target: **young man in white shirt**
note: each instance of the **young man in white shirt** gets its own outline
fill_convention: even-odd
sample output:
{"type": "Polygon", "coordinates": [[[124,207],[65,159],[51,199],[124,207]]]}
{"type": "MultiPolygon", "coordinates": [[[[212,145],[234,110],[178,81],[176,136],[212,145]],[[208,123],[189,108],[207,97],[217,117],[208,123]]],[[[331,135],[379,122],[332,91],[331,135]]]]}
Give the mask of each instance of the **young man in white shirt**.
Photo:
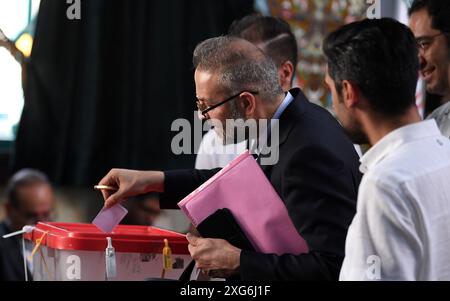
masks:
{"type": "Polygon", "coordinates": [[[361,170],[364,174],[359,191],[357,213],[349,229],[346,241],[346,255],[339,280],[381,280],[385,281],[410,280],[450,280],[450,186],[448,180],[450,176],[450,141],[441,134],[434,120],[422,121],[415,103],[415,89],[419,72],[418,48],[413,34],[407,27],[392,19],[359,21],[345,26],[330,35],[324,42],[324,51],[328,60],[328,69],[326,81],[332,91],[334,108],[346,131],[356,144],[368,142],[374,147],[361,159],[361,170]]]}

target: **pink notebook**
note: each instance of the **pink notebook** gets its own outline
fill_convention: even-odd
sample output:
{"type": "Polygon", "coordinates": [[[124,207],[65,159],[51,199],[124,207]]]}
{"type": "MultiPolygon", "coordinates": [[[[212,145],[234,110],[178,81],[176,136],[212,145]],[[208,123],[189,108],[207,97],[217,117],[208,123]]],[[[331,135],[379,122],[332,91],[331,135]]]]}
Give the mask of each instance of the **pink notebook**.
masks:
{"type": "Polygon", "coordinates": [[[300,254],[309,252],[307,244],[297,231],[284,204],[255,160],[247,151],[233,161],[178,204],[181,209],[190,219],[194,226],[196,226],[219,209],[228,208],[232,213],[242,230],[254,247],[256,251],[267,254],[300,254]]]}

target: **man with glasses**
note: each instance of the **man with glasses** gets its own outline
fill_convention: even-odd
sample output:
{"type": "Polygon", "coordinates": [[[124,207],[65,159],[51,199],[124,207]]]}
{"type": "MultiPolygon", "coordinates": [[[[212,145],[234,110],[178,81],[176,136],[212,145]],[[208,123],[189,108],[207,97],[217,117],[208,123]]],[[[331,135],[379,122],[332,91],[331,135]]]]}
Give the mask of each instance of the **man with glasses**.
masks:
{"type": "MultiPolygon", "coordinates": [[[[270,57],[275,63],[278,69],[280,84],[284,92],[292,89],[297,62],[298,50],[296,38],[292,32],[289,24],[280,18],[269,16],[265,16],[258,14],[252,14],[241,19],[234,21],[229,30],[230,35],[242,38],[256,45],[270,57]]],[[[196,159],[195,169],[211,169],[225,166],[246,150],[247,146],[246,141],[236,144],[233,143],[224,145],[214,130],[210,130],[204,137],[200,145],[196,159]]],[[[200,110],[205,109],[202,106],[200,110]]]]}
{"type": "MultiPolygon", "coordinates": [[[[5,206],[7,216],[6,220],[0,223],[0,281],[24,281],[25,277],[21,243],[19,237],[14,237],[3,240],[2,236],[20,230],[27,225],[34,225],[41,221],[49,221],[53,212],[54,206],[54,197],[53,190],[46,176],[42,173],[36,170],[26,169],[18,172],[12,177],[8,183],[6,190],[7,198],[5,206]]],[[[27,244],[26,248],[29,254],[32,246],[27,244]]],[[[28,262],[28,271],[30,272],[32,268],[31,262],[28,262]]],[[[31,279],[31,275],[28,275],[28,279],[31,279]]]]}
{"type": "Polygon", "coordinates": [[[430,115],[429,119],[435,118],[440,129],[445,136],[450,138],[450,86],[449,82],[450,76],[449,70],[450,62],[450,5],[448,1],[436,0],[415,0],[412,5],[409,11],[410,19],[410,27],[416,38],[419,48],[420,72],[426,84],[427,92],[441,96],[443,105],[430,115]]]}
{"type": "MultiPolygon", "coordinates": [[[[223,240],[188,236],[190,252],[198,267],[207,271],[216,270],[223,272],[215,275],[237,276],[244,280],[337,280],[344,253],[344,242],[348,227],[355,213],[357,190],[361,176],[358,169],[358,156],[351,142],[346,136],[339,124],[328,111],[307,101],[299,88],[284,93],[280,85],[276,65],[257,46],[243,39],[227,36],[207,40],[199,44],[194,52],[196,94],[204,117],[223,125],[228,120],[240,119],[257,121],[279,119],[278,163],[261,167],[284,203],[297,230],[309,246],[309,254],[285,254],[281,256],[241,250],[223,240]]],[[[114,169],[100,181],[100,185],[116,186],[117,192],[103,191],[106,206],[110,207],[129,197],[154,191],[162,193],[160,203],[162,207],[173,206],[220,170],[152,171],[131,171],[114,169]]],[[[216,127],[220,137],[230,137],[230,128],[216,127]]]]}

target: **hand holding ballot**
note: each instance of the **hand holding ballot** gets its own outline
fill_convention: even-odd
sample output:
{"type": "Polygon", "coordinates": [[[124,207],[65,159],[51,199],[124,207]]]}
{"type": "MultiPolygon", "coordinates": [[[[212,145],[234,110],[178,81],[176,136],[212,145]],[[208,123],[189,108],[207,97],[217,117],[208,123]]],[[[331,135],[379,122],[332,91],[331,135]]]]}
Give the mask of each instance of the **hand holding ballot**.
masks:
{"type": "Polygon", "coordinates": [[[164,173],[155,171],[136,171],[120,169],[113,169],[99,182],[99,186],[106,186],[115,187],[116,191],[109,189],[100,189],[103,195],[105,202],[105,207],[110,208],[116,204],[120,203],[127,198],[151,192],[163,192],[164,182],[164,173]]]}

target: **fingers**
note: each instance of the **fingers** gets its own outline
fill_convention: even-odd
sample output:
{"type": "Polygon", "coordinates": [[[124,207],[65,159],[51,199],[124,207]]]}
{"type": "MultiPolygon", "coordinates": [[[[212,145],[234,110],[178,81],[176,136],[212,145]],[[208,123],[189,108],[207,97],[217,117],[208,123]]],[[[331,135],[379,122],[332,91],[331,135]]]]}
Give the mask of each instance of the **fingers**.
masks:
{"type": "Polygon", "coordinates": [[[98,185],[111,186],[119,187],[119,183],[117,177],[117,171],[114,169],[113,169],[104,177],[102,179],[99,183],[98,185]]]}
{"type": "Polygon", "coordinates": [[[118,191],[114,192],[110,190],[101,190],[102,195],[105,201],[105,206],[106,208],[110,208],[120,202],[124,199],[123,194],[123,187],[120,186],[120,182],[118,176],[118,171],[114,169],[113,169],[100,181],[98,185],[107,186],[118,187],[119,189],[118,191]]]}
{"type": "Polygon", "coordinates": [[[108,200],[109,198],[112,194],[110,191],[105,190],[101,190],[101,191],[104,201],[108,200]]]}
{"type": "Polygon", "coordinates": [[[105,204],[105,208],[110,208],[119,203],[123,201],[125,198],[124,194],[122,189],[119,189],[117,192],[113,193],[106,199],[105,204]]]}
{"type": "Polygon", "coordinates": [[[203,267],[199,261],[199,254],[201,251],[201,247],[199,246],[199,242],[200,238],[195,236],[190,233],[189,232],[186,236],[187,239],[189,243],[188,248],[189,251],[191,256],[196,262],[197,267],[202,268],[204,268],[203,267]]]}
{"type": "Polygon", "coordinates": [[[191,234],[192,233],[188,233],[186,236],[187,239],[189,243],[190,244],[194,246],[197,246],[198,242],[200,238],[191,234]]]}
{"type": "Polygon", "coordinates": [[[194,256],[196,256],[197,250],[197,244],[198,238],[190,233],[189,232],[186,236],[187,239],[189,243],[188,248],[189,251],[191,255],[191,257],[195,259],[194,256]]]}

